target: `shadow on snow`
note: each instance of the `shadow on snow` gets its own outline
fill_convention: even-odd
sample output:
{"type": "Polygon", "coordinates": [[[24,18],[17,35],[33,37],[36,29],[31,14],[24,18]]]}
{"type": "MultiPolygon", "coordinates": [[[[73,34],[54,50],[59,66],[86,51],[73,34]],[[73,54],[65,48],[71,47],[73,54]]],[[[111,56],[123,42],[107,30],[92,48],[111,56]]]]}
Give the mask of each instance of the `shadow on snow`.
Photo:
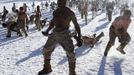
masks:
{"type": "Polygon", "coordinates": [[[33,57],[38,56],[42,54],[41,49],[42,51],[42,47],[38,48],[37,50],[33,51],[32,50],[32,54],[31,52],[27,57],[25,57],[20,60],[16,62],[16,66],[17,65],[24,62],[29,59],[33,57]]]}

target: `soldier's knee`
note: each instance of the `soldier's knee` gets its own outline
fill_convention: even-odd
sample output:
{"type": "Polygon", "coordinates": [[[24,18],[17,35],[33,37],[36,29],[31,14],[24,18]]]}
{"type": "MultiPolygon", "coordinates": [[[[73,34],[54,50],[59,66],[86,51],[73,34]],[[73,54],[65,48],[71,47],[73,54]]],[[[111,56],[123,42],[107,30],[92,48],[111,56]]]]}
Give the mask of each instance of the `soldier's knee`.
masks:
{"type": "Polygon", "coordinates": [[[75,62],[76,60],[75,53],[73,52],[65,52],[67,53],[68,61],[71,62],[75,62]]]}
{"type": "Polygon", "coordinates": [[[131,41],[131,37],[129,35],[127,38],[119,40],[119,42],[123,44],[127,44],[131,41]]]}

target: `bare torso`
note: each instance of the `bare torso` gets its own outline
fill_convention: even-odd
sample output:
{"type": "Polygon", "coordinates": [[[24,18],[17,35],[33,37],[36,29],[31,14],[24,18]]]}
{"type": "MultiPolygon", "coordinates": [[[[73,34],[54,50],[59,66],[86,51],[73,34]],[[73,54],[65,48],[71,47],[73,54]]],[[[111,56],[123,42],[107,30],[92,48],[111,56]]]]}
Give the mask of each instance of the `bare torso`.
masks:
{"type": "Polygon", "coordinates": [[[67,8],[62,8],[64,9],[56,9],[58,10],[54,11],[53,18],[55,29],[59,30],[60,31],[67,29],[69,29],[70,23],[72,19],[72,17],[76,16],[72,14],[74,14],[71,10],[67,8]]]}

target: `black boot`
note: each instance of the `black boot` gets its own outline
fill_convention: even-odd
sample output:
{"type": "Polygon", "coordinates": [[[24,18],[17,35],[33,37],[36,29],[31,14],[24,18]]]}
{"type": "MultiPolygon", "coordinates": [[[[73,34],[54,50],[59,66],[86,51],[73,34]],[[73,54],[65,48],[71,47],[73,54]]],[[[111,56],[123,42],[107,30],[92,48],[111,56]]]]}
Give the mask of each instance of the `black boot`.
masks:
{"type": "Polygon", "coordinates": [[[38,75],[49,74],[51,71],[52,73],[51,65],[50,64],[50,60],[45,60],[45,63],[42,70],[38,72],[38,75]]]}
{"type": "Polygon", "coordinates": [[[117,49],[121,54],[125,54],[127,53],[123,50],[124,48],[127,44],[123,43],[125,44],[121,44],[117,49]]]}
{"type": "Polygon", "coordinates": [[[73,62],[69,62],[69,75],[76,75],[75,68],[75,64],[77,63],[73,62]]]}
{"type": "Polygon", "coordinates": [[[105,50],[104,55],[104,56],[108,56],[107,55],[109,51],[112,46],[109,41],[108,43],[105,50]]]}

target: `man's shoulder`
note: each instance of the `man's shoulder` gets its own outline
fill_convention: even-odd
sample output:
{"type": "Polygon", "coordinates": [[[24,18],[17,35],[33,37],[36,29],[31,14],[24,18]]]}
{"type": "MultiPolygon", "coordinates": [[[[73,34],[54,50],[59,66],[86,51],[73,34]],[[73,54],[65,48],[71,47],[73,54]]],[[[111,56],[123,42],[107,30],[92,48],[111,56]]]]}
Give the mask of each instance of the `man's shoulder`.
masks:
{"type": "Polygon", "coordinates": [[[122,19],[122,16],[119,16],[115,18],[115,21],[122,19]]]}
{"type": "Polygon", "coordinates": [[[71,15],[71,16],[75,15],[74,12],[69,8],[67,6],[65,11],[66,13],[71,15]]]}
{"type": "Polygon", "coordinates": [[[74,13],[70,8],[66,7],[64,8],[62,9],[64,10],[57,9],[53,11],[53,15],[63,12],[64,13],[74,15],[74,13]]]}

